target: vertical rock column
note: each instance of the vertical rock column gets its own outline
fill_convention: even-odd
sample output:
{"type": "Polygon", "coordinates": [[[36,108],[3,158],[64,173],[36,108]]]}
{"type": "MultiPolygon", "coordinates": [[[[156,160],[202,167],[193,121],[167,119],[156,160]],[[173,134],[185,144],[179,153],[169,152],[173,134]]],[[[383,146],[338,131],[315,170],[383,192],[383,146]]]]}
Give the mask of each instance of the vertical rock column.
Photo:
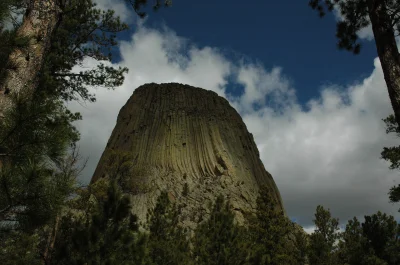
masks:
{"type": "Polygon", "coordinates": [[[131,97],[121,109],[114,129],[92,179],[92,183],[107,175],[107,158],[112,150],[126,151],[131,152],[134,162],[131,181],[138,187],[132,195],[134,211],[141,221],[145,221],[147,210],[154,205],[155,201],[161,190],[167,190],[171,199],[183,205],[182,217],[183,223],[189,227],[193,227],[208,213],[210,204],[220,193],[229,199],[239,221],[243,223],[245,214],[254,211],[256,199],[260,185],[266,185],[275,196],[278,206],[283,208],[279,191],[272,177],[265,169],[259,157],[259,153],[252,136],[248,131],[239,114],[229,104],[227,100],[219,96],[215,92],[176,83],[160,84],[145,84],[136,89],[131,97]]]}

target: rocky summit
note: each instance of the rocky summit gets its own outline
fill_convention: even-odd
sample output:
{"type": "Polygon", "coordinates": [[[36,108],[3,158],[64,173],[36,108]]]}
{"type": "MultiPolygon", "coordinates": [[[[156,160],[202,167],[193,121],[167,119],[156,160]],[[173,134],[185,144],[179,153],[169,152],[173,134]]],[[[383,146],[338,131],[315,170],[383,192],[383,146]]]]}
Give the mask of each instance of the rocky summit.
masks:
{"type": "Polygon", "coordinates": [[[130,184],[134,211],[142,222],[146,220],[147,210],[153,207],[158,196],[162,190],[166,190],[171,200],[183,206],[181,216],[183,225],[192,228],[210,212],[210,205],[220,193],[229,200],[239,222],[244,222],[246,214],[254,212],[258,190],[261,185],[266,185],[274,196],[279,207],[283,208],[280,194],[272,177],[265,169],[260,159],[258,150],[252,135],[247,129],[240,116],[225,98],[219,96],[214,92],[203,89],[176,83],[159,84],[151,83],[138,87],[119,113],[116,125],[95,171],[92,182],[107,176],[107,159],[112,152],[128,152],[132,154],[132,168],[129,172],[130,176],[130,184]]]}

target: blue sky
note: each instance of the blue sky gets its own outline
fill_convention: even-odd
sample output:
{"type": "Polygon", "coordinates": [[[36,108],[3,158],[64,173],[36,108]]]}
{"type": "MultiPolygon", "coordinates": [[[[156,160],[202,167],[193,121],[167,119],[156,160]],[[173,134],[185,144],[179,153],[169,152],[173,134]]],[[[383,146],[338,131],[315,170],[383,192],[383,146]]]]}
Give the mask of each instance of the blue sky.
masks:
{"type": "Polygon", "coordinates": [[[298,100],[303,103],[318,95],[320,86],[331,84],[347,84],[366,77],[370,74],[373,69],[372,62],[376,55],[374,43],[370,41],[363,41],[363,49],[361,54],[356,56],[349,52],[337,49],[335,33],[336,25],[333,14],[329,14],[321,20],[316,12],[309,7],[307,0],[297,1],[292,0],[270,1],[255,0],[250,2],[221,0],[190,1],[175,0],[171,8],[163,9],[156,13],[149,13],[148,25],[157,28],[165,24],[179,35],[184,37],[199,46],[210,46],[217,47],[229,57],[244,57],[261,63],[267,68],[278,66],[283,67],[285,75],[296,85],[298,100]]]}
{"type": "MultiPolygon", "coordinates": [[[[70,103],[70,109],[82,112],[83,121],[76,123],[81,133],[80,147],[83,158],[88,156],[89,160],[81,181],[89,181],[115,124],[118,112],[138,86],[147,83],[179,82],[215,91],[221,96],[226,97],[241,115],[249,131],[253,134],[260,153],[260,157],[266,168],[273,176],[281,193],[288,215],[306,227],[312,226],[313,215],[318,204],[325,205],[343,223],[354,216],[361,218],[379,210],[400,217],[397,211],[400,205],[389,205],[387,193],[390,187],[400,182],[400,172],[389,170],[387,162],[379,159],[383,146],[399,145],[396,136],[386,135],[382,120],[392,112],[379,60],[376,56],[375,47],[371,37],[371,29],[367,28],[358,33],[363,39],[363,48],[361,54],[356,56],[348,52],[336,50],[335,23],[337,18],[332,14],[323,19],[307,6],[308,1],[253,1],[252,5],[241,6],[240,1],[190,1],[175,0],[172,7],[161,10],[157,13],[150,12],[146,20],[133,19],[131,10],[122,4],[122,0],[97,0],[100,8],[113,8],[122,19],[132,24],[131,30],[122,34],[120,44],[116,50],[117,59],[112,63],[130,68],[123,85],[114,91],[91,88],[98,98],[95,104],[70,103]]],[[[92,67],[96,62],[87,59],[85,67],[92,67]]]]}

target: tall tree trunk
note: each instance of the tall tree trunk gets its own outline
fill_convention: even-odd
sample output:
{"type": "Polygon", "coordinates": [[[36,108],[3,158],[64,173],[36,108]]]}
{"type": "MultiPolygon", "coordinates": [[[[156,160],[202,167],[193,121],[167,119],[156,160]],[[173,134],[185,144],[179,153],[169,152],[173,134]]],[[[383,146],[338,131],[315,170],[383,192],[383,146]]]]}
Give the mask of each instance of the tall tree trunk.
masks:
{"type": "Polygon", "coordinates": [[[387,8],[384,0],[368,0],[369,17],[371,22],[378,54],[382,67],[389,95],[394,112],[397,124],[400,126],[400,55],[396,45],[395,34],[391,19],[389,16],[387,8]]]}
{"type": "Polygon", "coordinates": [[[18,94],[22,91],[30,93],[33,93],[37,85],[37,76],[42,66],[46,52],[50,44],[50,38],[52,33],[56,27],[60,14],[60,10],[57,4],[57,0],[30,0],[29,5],[24,16],[22,24],[17,31],[17,38],[27,38],[27,44],[13,50],[9,56],[6,69],[6,75],[4,80],[0,85],[0,118],[4,116],[4,111],[11,106],[11,103],[8,94],[18,94]]]}
{"type": "Polygon", "coordinates": [[[43,255],[43,265],[50,264],[49,259],[50,255],[51,257],[51,252],[54,248],[55,243],[58,230],[58,228],[60,220],[60,216],[58,215],[57,215],[54,226],[51,230],[48,237],[47,244],[45,248],[45,251],[43,255]]]}

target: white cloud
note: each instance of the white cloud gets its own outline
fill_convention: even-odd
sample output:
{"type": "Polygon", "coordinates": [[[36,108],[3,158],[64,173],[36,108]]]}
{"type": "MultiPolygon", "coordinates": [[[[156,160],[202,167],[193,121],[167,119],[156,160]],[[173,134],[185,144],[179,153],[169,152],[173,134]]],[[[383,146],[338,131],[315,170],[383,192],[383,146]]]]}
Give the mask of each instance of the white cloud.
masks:
{"type": "Polygon", "coordinates": [[[315,227],[313,226],[309,226],[311,227],[304,227],[304,231],[308,234],[312,234],[315,230],[315,227]]]}
{"type": "Polygon", "coordinates": [[[121,45],[121,52],[124,65],[130,68],[131,73],[128,77],[126,83],[135,85],[143,84],[143,80],[159,83],[164,82],[180,82],[207,88],[216,92],[221,95],[224,95],[223,89],[226,84],[226,77],[230,71],[230,63],[223,57],[219,54],[217,49],[206,47],[200,49],[192,45],[188,45],[187,40],[179,37],[173,32],[166,28],[161,31],[153,30],[140,26],[130,42],[123,42],[121,45]]]}
{"type": "Polygon", "coordinates": [[[296,99],[294,90],[290,88],[290,85],[288,81],[282,74],[282,70],[280,67],[276,67],[268,71],[261,65],[256,65],[254,64],[241,62],[235,73],[237,77],[236,82],[244,86],[244,93],[239,99],[239,110],[242,112],[252,112],[254,104],[263,106],[266,104],[272,104],[274,109],[282,108],[286,108],[292,104],[296,99]],[[273,96],[273,102],[269,99],[273,96]]]}
{"type": "Polygon", "coordinates": [[[320,98],[310,101],[308,105],[309,110],[300,112],[298,108],[289,110],[278,116],[271,115],[271,110],[267,108],[259,110],[256,114],[249,114],[243,117],[249,129],[253,133],[260,149],[261,156],[267,169],[272,173],[282,194],[288,213],[297,218],[300,223],[305,222],[304,218],[310,218],[318,203],[330,208],[333,214],[344,219],[371,213],[381,210],[396,214],[396,208],[389,204],[387,194],[390,187],[399,182],[399,173],[395,171],[388,171],[386,162],[379,159],[382,147],[396,145],[399,141],[385,134],[384,125],[381,119],[391,113],[391,107],[379,62],[375,58],[375,69],[371,75],[360,84],[348,87],[338,92],[336,88],[325,88],[322,92],[320,98]]]}
{"type": "Polygon", "coordinates": [[[120,48],[122,56],[121,64],[130,68],[125,83],[115,91],[97,90],[97,103],[83,107],[75,103],[70,104],[71,108],[82,112],[84,120],[77,124],[82,133],[81,148],[83,156],[89,156],[90,160],[85,173],[86,182],[90,178],[115,124],[118,112],[136,88],[145,83],[180,82],[215,91],[222,96],[228,97],[234,107],[240,111],[249,130],[254,136],[266,169],[271,172],[281,192],[288,214],[297,219],[300,224],[310,226],[316,206],[320,204],[331,209],[332,215],[343,220],[356,216],[371,214],[379,210],[396,215],[396,207],[389,204],[387,194],[390,187],[399,182],[399,172],[390,171],[386,162],[379,159],[382,147],[396,145],[397,139],[386,135],[382,119],[392,112],[379,62],[376,58],[374,62],[375,69],[368,78],[354,85],[346,87],[324,87],[320,96],[309,102],[306,110],[298,104],[294,89],[283,74],[281,68],[266,69],[260,64],[249,63],[236,58],[227,58],[220,53],[218,49],[210,47],[197,47],[167,28],[160,30],[151,29],[140,25],[130,41],[122,42],[120,48]],[[244,87],[244,93],[236,97],[229,93],[228,79],[244,87]],[[258,108],[252,108],[256,103],[258,108]]]}
{"type": "Polygon", "coordinates": [[[116,15],[120,17],[121,21],[125,22],[126,23],[132,23],[135,21],[136,17],[132,8],[130,8],[126,5],[124,1],[116,0],[97,0],[93,1],[97,4],[97,8],[104,10],[114,10],[116,15]]]}

